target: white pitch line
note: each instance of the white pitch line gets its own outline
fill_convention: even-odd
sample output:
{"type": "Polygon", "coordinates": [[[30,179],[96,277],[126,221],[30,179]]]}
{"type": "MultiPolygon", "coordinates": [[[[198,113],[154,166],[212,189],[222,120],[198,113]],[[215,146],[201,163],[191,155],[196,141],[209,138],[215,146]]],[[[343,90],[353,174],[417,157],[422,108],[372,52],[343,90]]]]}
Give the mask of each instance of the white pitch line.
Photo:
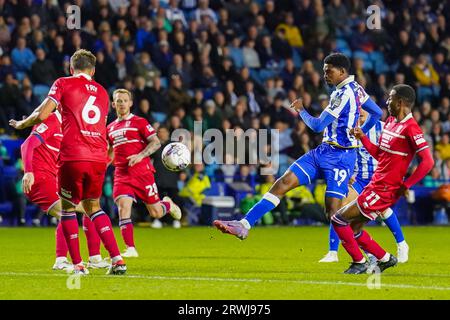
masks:
{"type": "MultiPolygon", "coordinates": [[[[322,285],[330,285],[362,287],[367,287],[366,283],[351,282],[335,281],[337,282],[329,281],[299,280],[287,279],[269,279],[247,278],[229,278],[207,277],[187,277],[155,276],[133,275],[128,275],[124,276],[118,276],[113,279],[130,279],[128,278],[136,279],[159,280],[197,281],[235,282],[272,283],[294,283],[299,284],[322,285]]],[[[408,284],[385,284],[381,283],[381,288],[415,289],[422,290],[450,291],[450,287],[434,286],[419,286],[408,284]]],[[[27,273],[1,272],[0,276],[21,276],[44,277],[67,277],[71,275],[58,273],[53,274],[41,273],[27,273]]],[[[112,279],[113,276],[109,275],[92,275],[96,278],[105,278],[112,279]]]]}

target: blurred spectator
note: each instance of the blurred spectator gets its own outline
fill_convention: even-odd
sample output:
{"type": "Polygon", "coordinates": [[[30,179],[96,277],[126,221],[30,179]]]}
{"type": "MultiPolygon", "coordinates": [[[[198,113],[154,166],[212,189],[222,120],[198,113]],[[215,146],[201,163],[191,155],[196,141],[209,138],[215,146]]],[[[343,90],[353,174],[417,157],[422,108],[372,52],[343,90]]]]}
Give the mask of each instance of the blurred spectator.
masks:
{"type": "Polygon", "coordinates": [[[36,58],[32,51],[26,46],[26,39],[21,37],[17,39],[16,47],[12,50],[11,55],[12,61],[15,68],[17,72],[21,72],[25,73],[29,71],[32,65],[36,58]]]}
{"type": "Polygon", "coordinates": [[[205,197],[204,192],[211,187],[210,180],[208,176],[204,174],[204,164],[194,164],[193,167],[194,171],[192,176],[189,178],[184,187],[179,193],[179,195],[187,200],[192,202],[195,206],[201,206],[202,201],[205,197]]]}
{"type": "Polygon", "coordinates": [[[206,110],[204,118],[207,124],[207,129],[218,128],[221,126],[223,119],[221,112],[216,106],[216,103],[212,100],[207,100],[205,103],[205,110],[206,110]]]}
{"type": "Polygon", "coordinates": [[[183,86],[180,75],[172,75],[170,79],[170,87],[168,91],[169,107],[169,111],[173,111],[175,109],[179,107],[187,108],[190,104],[191,99],[187,92],[183,89],[182,85],[183,86]]]}
{"type": "Polygon", "coordinates": [[[50,87],[58,76],[52,61],[47,59],[46,58],[46,53],[43,48],[36,49],[36,61],[32,65],[31,69],[31,73],[32,79],[35,84],[41,84],[46,85],[50,87]]]}
{"type": "Polygon", "coordinates": [[[134,76],[141,76],[145,78],[146,84],[150,87],[152,87],[156,78],[160,77],[161,73],[159,68],[151,61],[151,59],[150,55],[146,52],[142,52],[140,55],[139,59],[135,66],[134,76]]]}
{"type": "Polygon", "coordinates": [[[417,60],[416,64],[412,68],[414,74],[417,80],[421,87],[418,88],[418,97],[419,103],[433,96],[438,96],[440,87],[439,82],[439,76],[432,65],[427,61],[427,55],[421,54],[417,60]]]}
{"type": "Polygon", "coordinates": [[[450,147],[449,134],[447,133],[442,135],[442,138],[440,142],[436,144],[435,149],[438,153],[439,151],[440,158],[445,161],[449,159],[450,159],[450,147]]]}
{"type": "Polygon", "coordinates": [[[291,47],[296,48],[302,48],[304,44],[302,36],[300,30],[294,23],[294,18],[291,12],[287,12],[285,16],[284,21],[278,25],[276,29],[277,31],[284,30],[285,38],[291,47]]]}

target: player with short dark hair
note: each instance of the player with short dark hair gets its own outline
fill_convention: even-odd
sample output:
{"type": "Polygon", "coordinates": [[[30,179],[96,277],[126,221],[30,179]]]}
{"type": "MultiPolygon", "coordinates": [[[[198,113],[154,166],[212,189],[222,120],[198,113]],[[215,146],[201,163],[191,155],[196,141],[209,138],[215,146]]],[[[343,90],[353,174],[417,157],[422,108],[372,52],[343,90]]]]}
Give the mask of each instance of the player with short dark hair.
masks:
{"type": "Polygon", "coordinates": [[[138,257],[138,253],[135,247],[131,215],[132,203],[138,198],[144,202],[149,213],[154,218],[162,218],[167,212],[176,220],[181,220],[181,209],[168,197],[164,197],[161,202],[154,176],[155,170],[149,157],[162,146],[153,127],[146,120],[131,113],[133,102],[131,92],[125,89],[116,89],[113,94],[113,101],[112,105],[116,112],[118,118],[107,126],[110,153],[113,155],[115,168],[113,193],[114,201],[118,205],[119,221],[122,237],[127,247],[122,256],[127,257],[138,257]]]}
{"type": "Polygon", "coordinates": [[[359,116],[359,111],[361,107],[369,112],[368,118],[362,127],[365,133],[380,119],[382,113],[380,108],[370,98],[361,86],[354,80],[354,76],[349,74],[350,62],[345,55],[338,53],[332,53],[324,59],[324,78],[327,83],[336,87],[330,98],[330,103],[318,118],[313,117],[304,109],[301,99],[294,100],[290,106],[297,111],[305,124],[315,132],[323,132],[322,144],[296,160],[283,175],[273,185],[258,203],[254,205],[243,219],[239,221],[214,221],[214,225],[223,232],[231,234],[241,239],[245,239],[250,229],[263,215],[272,210],[280,203],[280,199],[290,190],[298,186],[311,184],[315,179],[322,178],[326,179],[325,208],[328,219],[341,208],[342,199],[348,194],[348,182],[353,173],[356,159],[356,150],[359,146],[357,140],[349,134],[350,129],[356,126],[359,116]]]}
{"type": "MultiPolygon", "coordinates": [[[[369,184],[378,162],[368,152],[362,145],[358,150],[354,173],[350,183],[349,193],[343,201],[342,206],[346,205],[357,198],[362,192],[365,187],[369,184]]],[[[397,243],[397,258],[399,263],[406,263],[408,260],[409,247],[405,240],[400,224],[396,215],[390,207],[380,217],[392,233],[397,243]]],[[[330,222],[329,245],[329,251],[319,262],[325,263],[338,262],[338,258],[339,238],[333,226],[330,222]]],[[[366,134],[369,139],[372,143],[377,144],[381,135],[385,123],[379,120],[366,134]]],[[[360,114],[359,123],[361,126],[365,122],[367,115],[366,110],[361,110],[360,114]]],[[[372,255],[367,253],[370,264],[377,264],[377,259],[372,255]]]]}
{"type": "Polygon", "coordinates": [[[76,206],[81,202],[86,212],[91,218],[100,237],[110,255],[112,264],[107,273],[112,274],[122,274],[126,272],[126,266],[120,254],[109,217],[100,207],[100,199],[108,160],[107,149],[106,122],[109,109],[109,97],[107,91],[99,84],[92,79],[95,72],[95,56],[89,51],[80,49],[73,54],[70,60],[70,69],[72,76],[57,79],[52,86],[47,97],[39,107],[26,119],[19,121],[11,120],[10,124],[17,129],[22,129],[44,121],[57,107],[61,110],[63,135],[59,157],[60,165],[58,177],[59,195],[62,201],[61,223],[74,267],[74,273],[87,274],[88,270],[84,267],[80,253],[78,234],[78,224],[75,211],[76,206]]]}
{"type": "Polygon", "coordinates": [[[396,202],[402,196],[406,196],[409,188],[424,178],[434,165],[434,161],[422,131],[413,116],[411,111],[415,100],[415,93],[413,88],[407,85],[396,85],[391,90],[387,103],[390,116],[386,122],[378,146],[370,142],[369,138],[357,127],[351,130],[351,134],[361,141],[367,151],[378,161],[378,165],[370,183],[363,191],[356,200],[339,210],[332,218],[332,224],[340,239],[342,244],[353,260],[352,264],[344,273],[359,274],[370,271],[368,264],[362,253],[360,248],[374,255],[378,260],[377,266],[380,272],[397,264],[397,259],[379,246],[370,236],[367,232],[362,229],[365,224],[381,215],[396,202]],[[418,166],[409,178],[404,179],[409,166],[415,155],[421,160],[418,166]]]}

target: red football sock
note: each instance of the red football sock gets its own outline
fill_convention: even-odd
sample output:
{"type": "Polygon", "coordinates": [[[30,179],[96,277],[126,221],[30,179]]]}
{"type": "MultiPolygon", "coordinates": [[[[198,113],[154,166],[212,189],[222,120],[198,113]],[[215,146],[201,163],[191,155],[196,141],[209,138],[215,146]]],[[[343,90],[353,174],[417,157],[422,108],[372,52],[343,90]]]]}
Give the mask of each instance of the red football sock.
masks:
{"type": "Polygon", "coordinates": [[[56,247],[56,257],[67,257],[68,249],[68,248],[65,237],[64,236],[62,224],[60,221],[57,226],[55,231],[56,247]]]}
{"type": "Polygon", "coordinates": [[[83,230],[85,234],[87,241],[88,248],[89,254],[90,257],[98,255],[100,255],[100,250],[101,240],[96,230],[96,228],[94,224],[88,216],[84,215],[83,216],[82,222],[83,224],[83,230]]]}
{"type": "Polygon", "coordinates": [[[365,230],[363,230],[357,235],[355,235],[355,239],[364,251],[368,252],[375,256],[377,259],[381,259],[386,255],[386,251],[375,241],[372,238],[365,230]]]}
{"type": "Polygon", "coordinates": [[[120,228],[122,237],[127,247],[135,247],[134,240],[134,235],[133,224],[131,220],[132,219],[120,219],[119,224],[120,228]]]}
{"type": "Polygon", "coordinates": [[[164,207],[165,211],[165,214],[168,214],[170,210],[171,206],[170,207],[170,202],[166,201],[160,201],[160,204],[164,207]]]}
{"type": "Polygon", "coordinates": [[[104,211],[100,210],[92,215],[91,219],[94,224],[98,234],[100,237],[106,249],[109,252],[111,259],[120,255],[119,249],[114,235],[112,226],[111,222],[109,218],[104,211]]]}
{"type": "Polygon", "coordinates": [[[61,223],[63,232],[69,251],[73,264],[79,264],[82,260],[80,252],[79,243],[79,236],[78,238],[79,228],[76,213],[74,212],[64,212],[63,210],[61,217],[61,223]]]}
{"type": "Polygon", "coordinates": [[[335,221],[333,216],[332,220],[332,224],[334,229],[338,235],[339,239],[340,239],[343,246],[348,253],[352,258],[354,262],[360,262],[365,259],[360,249],[356,240],[355,240],[353,231],[348,224],[342,224],[335,221]]]}

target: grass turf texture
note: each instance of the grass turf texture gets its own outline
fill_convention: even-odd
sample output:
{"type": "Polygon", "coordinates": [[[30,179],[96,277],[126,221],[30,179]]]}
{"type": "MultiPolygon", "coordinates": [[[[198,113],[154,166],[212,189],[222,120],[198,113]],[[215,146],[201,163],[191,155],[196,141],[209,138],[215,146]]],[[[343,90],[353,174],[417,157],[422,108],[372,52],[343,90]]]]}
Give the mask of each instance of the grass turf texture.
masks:
{"type": "MultiPolygon", "coordinates": [[[[369,275],[342,275],[350,260],[341,246],[339,253],[340,263],[324,264],[316,262],[327,252],[328,227],[257,227],[250,232],[250,237],[243,242],[210,227],[193,227],[176,230],[169,227],[163,229],[135,228],[136,243],[140,258],[127,258],[128,272],[126,276],[105,276],[105,269],[91,271],[90,275],[81,278],[79,290],[69,290],[66,285],[67,276],[64,271],[51,271],[54,260],[54,228],[0,228],[0,235],[2,268],[0,272],[0,299],[190,299],[343,299],[450,299],[450,227],[404,227],[405,235],[410,246],[410,262],[387,270],[381,276],[381,288],[370,290],[366,285],[369,275]]],[[[367,230],[383,247],[396,254],[396,246],[392,236],[387,228],[373,227],[367,230]]],[[[86,260],[87,252],[84,235],[80,235],[82,252],[86,260]]],[[[122,249],[123,244],[117,228],[115,233],[122,249]]]]}

